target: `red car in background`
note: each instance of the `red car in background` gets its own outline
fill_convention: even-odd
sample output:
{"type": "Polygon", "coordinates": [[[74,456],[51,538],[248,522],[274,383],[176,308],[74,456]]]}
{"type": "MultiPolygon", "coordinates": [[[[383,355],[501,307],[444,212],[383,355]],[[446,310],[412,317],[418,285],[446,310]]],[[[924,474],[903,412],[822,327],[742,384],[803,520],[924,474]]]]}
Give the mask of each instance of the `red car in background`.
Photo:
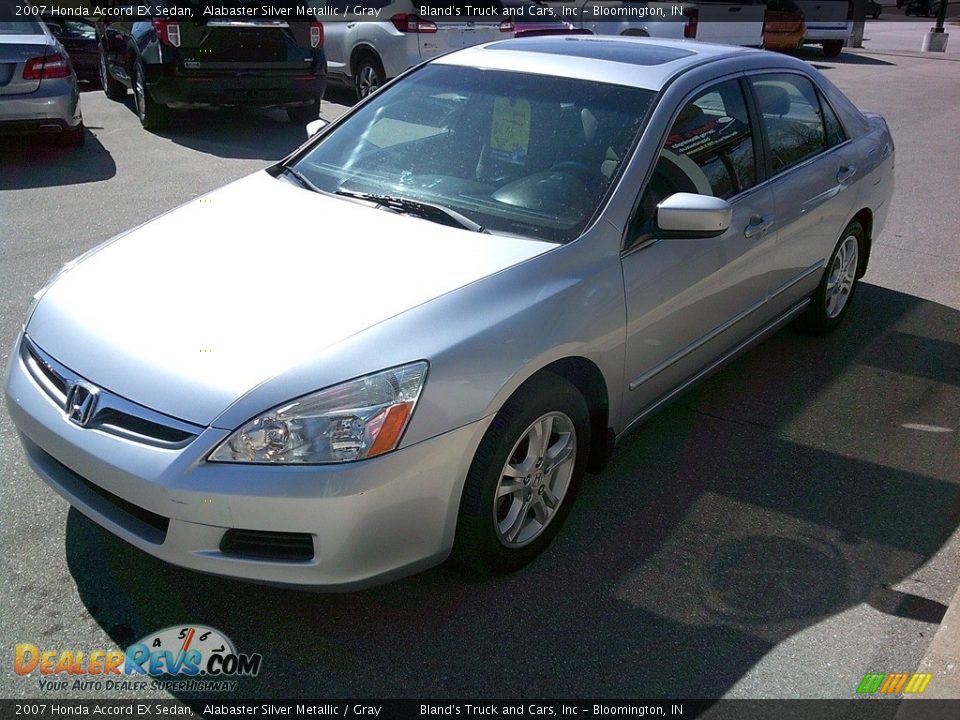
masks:
{"type": "Polygon", "coordinates": [[[495,0],[494,5],[501,10],[510,10],[517,14],[510,19],[503,20],[501,24],[501,30],[505,32],[512,32],[514,37],[527,37],[563,34],[594,34],[590,30],[577,28],[570,23],[562,20],[558,17],[558,13],[551,14],[550,9],[545,7],[536,0],[495,0]]]}

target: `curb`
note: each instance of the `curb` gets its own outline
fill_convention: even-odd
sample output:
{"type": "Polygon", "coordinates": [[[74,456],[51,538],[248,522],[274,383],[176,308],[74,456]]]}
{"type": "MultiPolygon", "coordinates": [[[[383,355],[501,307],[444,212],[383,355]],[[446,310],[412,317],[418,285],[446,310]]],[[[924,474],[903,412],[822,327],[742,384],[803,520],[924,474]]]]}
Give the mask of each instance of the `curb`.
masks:
{"type": "MultiPolygon", "coordinates": [[[[960,62],[960,54],[953,54],[904,50],[872,50],[867,47],[856,48],[844,47],[843,52],[859,55],[869,55],[903,57],[960,62]]],[[[828,58],[827,61],[833,60],[828,58]]]]}
{"type": "MultiPolygon", "coordinates": [[[[893,720],[911,720],[915,718],[926,717],[924,705],[926,700],[960,699],[960,589],[957,590],[916,672],[931,673],[933,677],[926,691],[921,695],[905,695],[893,720]]],[[[955,711],[956,706],[950,706],[955,711]]]]}

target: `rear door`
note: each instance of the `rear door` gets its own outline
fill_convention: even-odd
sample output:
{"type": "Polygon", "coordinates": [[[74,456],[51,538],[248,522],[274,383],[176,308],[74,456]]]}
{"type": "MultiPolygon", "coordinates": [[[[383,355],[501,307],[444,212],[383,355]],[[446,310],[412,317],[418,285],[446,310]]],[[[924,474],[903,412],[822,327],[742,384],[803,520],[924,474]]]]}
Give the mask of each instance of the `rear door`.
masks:
{"type": "Polygon", "coordinates": [[[35,92],[40,86],[40,79],[27,79],[23,77],[27,62],[32,58],[39,57],[54,51],[48,45],[48,39],[37,21],[24,21],[0,22],[0,96],[20,95],[35,92]]]}
{"type": "Polygon", "coordinates": [[[761,0],[696,0],[695,4],[698,11],[698,22],[696,39],[703,41],[734,45],[759,47],[762,43],[764,18],[767,4],[761,0]]]}
{"type": "Polygon", "coordinates": [[[776,257],[771,275],[771,304],[777,308],[785,309],[807,296],[817,285],[842,230],[855,211],[856,183],[863,171],[854,160],[851,145],[836,115],[806,75],[795,72],[766,72],[750,75],[750,83],[759,113],[769,157],[770,186],[776,203],[776,219],[779,229],[776,257]]]}

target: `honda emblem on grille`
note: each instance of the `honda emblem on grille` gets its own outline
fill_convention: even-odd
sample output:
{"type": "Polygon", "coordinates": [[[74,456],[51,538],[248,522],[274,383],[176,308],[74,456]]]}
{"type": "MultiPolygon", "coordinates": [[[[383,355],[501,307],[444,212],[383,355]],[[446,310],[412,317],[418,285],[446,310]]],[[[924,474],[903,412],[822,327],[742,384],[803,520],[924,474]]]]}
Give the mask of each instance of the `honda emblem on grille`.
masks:
{"type": "Polygon", "coordinates": [[[72,385],[67,393],[66,410],[68,419],[82,427],[86,426],[94,415],[98,397],[98,389],[86,383],[79,382],[72,385]]]}

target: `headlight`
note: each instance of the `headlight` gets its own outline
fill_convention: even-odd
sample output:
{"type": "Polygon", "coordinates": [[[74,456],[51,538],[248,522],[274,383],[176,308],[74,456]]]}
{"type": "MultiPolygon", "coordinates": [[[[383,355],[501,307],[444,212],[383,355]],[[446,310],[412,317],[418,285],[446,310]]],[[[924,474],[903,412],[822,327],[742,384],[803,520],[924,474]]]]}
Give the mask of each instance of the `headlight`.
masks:
{"type": "Polygon", "coordinates": [[[252,419],[226,439],[207,459],[214,462],[295,464],[338,463],[363,459],[389,452],[397,446],[412,414],[426,376],[428,364],[421,361],[355,379],[292,401],[252,419]]]}

